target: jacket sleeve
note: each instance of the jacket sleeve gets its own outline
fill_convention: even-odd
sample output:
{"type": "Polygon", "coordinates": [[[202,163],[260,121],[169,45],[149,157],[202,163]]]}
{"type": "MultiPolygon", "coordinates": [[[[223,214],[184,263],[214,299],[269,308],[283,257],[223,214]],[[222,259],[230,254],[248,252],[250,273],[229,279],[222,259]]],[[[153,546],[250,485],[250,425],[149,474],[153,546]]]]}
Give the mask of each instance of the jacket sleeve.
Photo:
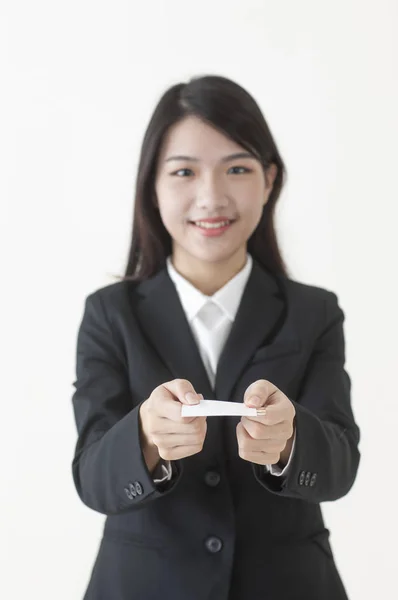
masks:
{"type": "Polygon", "coordinates": [[[322,331],[318,338],[312,354],[296,400],[291,400],[296,408],[295,425],[295,450],[286,477],[280,478],[264,473],[260,465],[253,464],[254,474],[259,483],[271,492],[282,496],[304,500],[315,503],[337,500],[347,494],[355,480],[360,460],[359,444],[360,431],[354,419],[351,403],[351,380],[345,369],[345,344],[343,326],[345,316],[338,303],[338,299],[335,293],[327,291],[325,302],[325,319],[322,331]]]}
{"type": "Polygon", "coordinates": [[[72,399],[78,436],[72,466],[74,484],[81,499],[91,509],[107,515],[138,509],[149,502],[159,499],[173,490],[179,481],[183,468],[180,461],[173,461],[173,479],[156,484],[144,460],[141,444],[139,409],[144,399],[137,405],[133,405],[128,379],[127,368],[121,347],[113,337],[99,293],[95,292],[86,298],[84,310],[77,337],[76,371],[75,390],[72,399]]]}

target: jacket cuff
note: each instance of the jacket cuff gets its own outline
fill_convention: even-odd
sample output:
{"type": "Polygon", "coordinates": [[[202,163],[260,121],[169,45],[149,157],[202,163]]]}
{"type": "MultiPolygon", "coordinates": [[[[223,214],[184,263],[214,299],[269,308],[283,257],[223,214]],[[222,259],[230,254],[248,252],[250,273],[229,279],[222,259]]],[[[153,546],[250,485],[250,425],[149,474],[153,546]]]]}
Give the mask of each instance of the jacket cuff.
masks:
{"type": "Polygon", "coordinates": [[[155,469],[152,474],[154,483],[156,484],[171,480],[173,472],[170,460],[164,461],[166,460],[161,459],[157,465],[155,469]]]}
{"type": "Polygon", "coordinates": [[[266,464],[265,467],[265,474],[271,473],[269,474],[276,476],[286,476],[289,467],[291,463],[294,451],[295,445],[296,436],[296,432],[294,432],[292,446],[288,462],[284,467],[280,466],[279,463],[270,465],[266,464]]]}

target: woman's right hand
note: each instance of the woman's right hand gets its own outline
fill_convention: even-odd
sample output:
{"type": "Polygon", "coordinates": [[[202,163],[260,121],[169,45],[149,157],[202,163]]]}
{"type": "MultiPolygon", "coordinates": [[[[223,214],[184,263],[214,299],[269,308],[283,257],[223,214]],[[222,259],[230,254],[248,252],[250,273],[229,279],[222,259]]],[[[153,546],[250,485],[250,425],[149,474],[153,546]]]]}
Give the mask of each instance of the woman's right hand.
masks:
{"type": "Polygon", "coordinates": [[[141,429],[148,452],[156,450],[159,456],[165,460],[175,460],[184,458],[198,453],[202,450],[207,430],[207,417],[181,417],[182,404],[197,404],[203,398],[203,394],[196,394],[195,390],[190,382],[184,379],[174,379],[155,388],[148,399],[143,402],[140,408],[141,429]],[[190,399],[185,396],[190,393],[192,394],[190,399]]]}

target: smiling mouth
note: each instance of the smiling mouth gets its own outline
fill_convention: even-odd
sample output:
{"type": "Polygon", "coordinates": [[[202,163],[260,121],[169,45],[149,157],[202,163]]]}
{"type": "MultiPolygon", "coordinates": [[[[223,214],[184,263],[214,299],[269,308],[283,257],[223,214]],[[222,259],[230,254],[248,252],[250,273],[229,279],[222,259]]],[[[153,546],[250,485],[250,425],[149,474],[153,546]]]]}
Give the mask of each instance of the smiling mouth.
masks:
{"type": "Polygon", "coordinates": [[[197,221],[188,221],[188,223],[197,227],[208,230],[215,230],[224,228],[229,226],[233,224],[236,220],[237,219],[225,219],[227,220],[216,222],[204,222],[199,220],[197,221]]]}

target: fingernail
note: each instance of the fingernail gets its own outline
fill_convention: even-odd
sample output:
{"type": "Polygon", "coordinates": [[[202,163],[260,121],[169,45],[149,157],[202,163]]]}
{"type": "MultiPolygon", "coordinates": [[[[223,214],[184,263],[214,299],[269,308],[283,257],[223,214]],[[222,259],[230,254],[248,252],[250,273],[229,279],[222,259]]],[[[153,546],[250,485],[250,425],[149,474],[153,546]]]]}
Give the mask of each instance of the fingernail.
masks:
{"type": "Polygon", "coordinates": [[[260,406],[261,404],[261,399],[257,396],[253,396],[249,398],[248,402],[253,405],[256,406],[260,406]]]}
{"type": "Polygon", "coordinates": [[[199,399],[198,399],[197,395],[192,392],[189,392],[185,394],[185,398],[189,404],[195,404],[199,403],[199,399]]]}

